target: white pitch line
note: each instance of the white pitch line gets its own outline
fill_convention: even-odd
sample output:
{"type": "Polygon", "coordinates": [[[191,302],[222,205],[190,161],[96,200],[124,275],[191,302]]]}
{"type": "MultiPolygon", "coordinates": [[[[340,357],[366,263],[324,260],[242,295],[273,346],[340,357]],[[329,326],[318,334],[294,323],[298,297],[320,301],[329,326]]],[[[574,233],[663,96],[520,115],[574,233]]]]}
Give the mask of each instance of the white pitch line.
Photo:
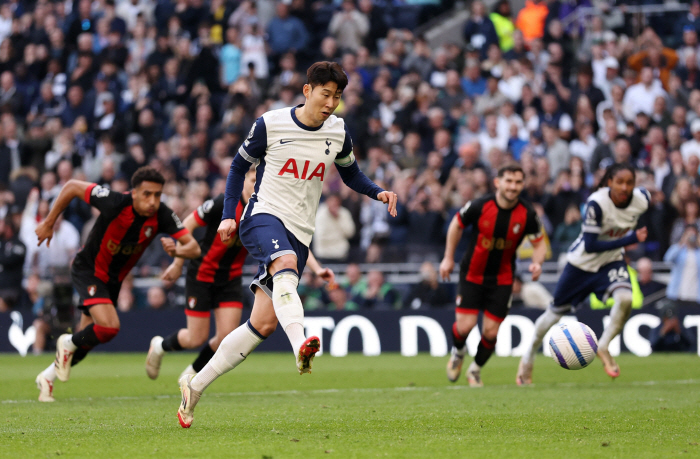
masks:
{"type": "MultiPolygon", "coordinates": [[[[393,391],[399,392],[416,391],[459,390],[471,389],[465,385],[456,386],[451,385],[449,386],[407,386],[388,388],[351,388],[339,389],[335,388],[325,389],[274,391],[254,391],[244,392],[210,393],[207,397],[225,397],[256,396],[314,394],[343,393],[371,393],[393,391]]],[[[159,395],[137,396],[120,396],[79,398],[75,397],[65,399],[61,401],[83,401],[88,400],[127,401],[157,399],[181,399],[180,394],[161,394],[159,395]]],[[[684,380],[644,381],[635,381],[619,384],[634,386],[673,385],[687,385],[700,384],[700,379],[686,379],[684,380]]],[[[564,387],[564,388],[581,386],[610,387],[610,382],[587,383],[557,383],[543,384],[538,387],[564,387]]],[[[40,403],[34,399],[26,399],[22,400],[2,400],[0,404],[15,404],[40,403]]],[[[489,389],[500,388],[526,390],[513,384],[509,385],[499,385],[485,386],[489,389]]]]}

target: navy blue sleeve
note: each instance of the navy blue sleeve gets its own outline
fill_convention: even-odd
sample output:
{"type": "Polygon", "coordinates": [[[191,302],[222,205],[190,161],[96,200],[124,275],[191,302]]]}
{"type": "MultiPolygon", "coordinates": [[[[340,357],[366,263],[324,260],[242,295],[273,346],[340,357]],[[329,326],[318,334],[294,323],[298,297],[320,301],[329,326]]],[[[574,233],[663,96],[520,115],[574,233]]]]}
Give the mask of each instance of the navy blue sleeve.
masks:
{"type": "Polygon", "coordinates": [[[335,165],[343,182],[350,188],[358,193],[366,195],[373,199],[377,200],[377,195],[385,190],[382,189],[369,179],[359,168],[358,163],[354,161],[349,166],[342,166],[336,163],[335,165]]]}
{"type": "Polygon", "coordinates": [[[589,233],[598,234],[601,232],[602,222],[602,210],[598,203],[594,201],[589,201],[586,207],[584,219],[582,226],[584,233],[589,233]]]}
{"type": "Polygon", "coordinates": [[[583,234],[584,245],[586,253],[595,253],[609,251],[639,242],[636,233],[634,232],[617,240],[607,241],[598,241],[598,234],[585,232],[583,234]]]}
{"type": "Polygon", "coordinates": [[[266,126],[263,118],[259,117],[253,125],[247,138],[241,146],[231,165],[229,173],[227,178],[222,219],[235,219],[236,215],[236,209],[242,193],[245,176],[251,165],[255,163],[264,156],[267,148],[267,139],[266,126]]]}
{"type": "Polygon", "coordinates": [[[353,152],[353,144],[352,139],[350,135],[347,130],[347,126],[345,126],[345,136],[343,145],[340,153],[336,157],[335,161],[337,165],[344,166],[348,166],[352,164],[355,160],[353,152]]]}

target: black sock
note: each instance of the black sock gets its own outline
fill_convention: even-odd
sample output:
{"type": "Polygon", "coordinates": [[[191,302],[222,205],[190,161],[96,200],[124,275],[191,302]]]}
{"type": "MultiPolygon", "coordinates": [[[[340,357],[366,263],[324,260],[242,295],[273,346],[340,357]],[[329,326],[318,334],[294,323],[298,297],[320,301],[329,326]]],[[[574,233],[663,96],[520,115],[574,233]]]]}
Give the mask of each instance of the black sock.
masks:
{"type": "Polygon", "coordinates": [[[452,335],[454,347],[458,349],[462,349],[464,346],[466,342],[467,336],[461,336],[458,331],[456,321],[453,325],[452,330],[452,335]]]}
{"type": "Polygon", "coordinates": [[[484,365],[493,353],[495,348],[496,340],[488,340],[485,338],[483,336],[478,346],[477,352],[474,361],[480,367],[484,365]]]}
{"type": "Polygon", "coordinates": [[[91,349],[92,348],[78,347],[78,349],[74,352],[73,357],[71,364],[71,366],[75,366],[76,365],[85,358],[88,353],[91,349]]]}
{"type": "Polygon", "coordinates": [[[214,355],[215,352],[207,342],[200,352],[198,356],[192,364],[194,370],[199,373],[202,369],[214,355]]]}
{"type": "Polygon", "coordinates": [[[162,343],[162,347],[164,351],[180,351],[184,349],[180,344],[178,340],[178,331],[170,335],[164,339],[162,343]]]}
{"type": "Polygon", "coordinates": [[[94,324],[91,324],[86,327],[80,331],[72,335],[72,342],[79,348],[86,348],[90,349],[94,347],[100,343],[100,342],[94,330],[94,324]]]}

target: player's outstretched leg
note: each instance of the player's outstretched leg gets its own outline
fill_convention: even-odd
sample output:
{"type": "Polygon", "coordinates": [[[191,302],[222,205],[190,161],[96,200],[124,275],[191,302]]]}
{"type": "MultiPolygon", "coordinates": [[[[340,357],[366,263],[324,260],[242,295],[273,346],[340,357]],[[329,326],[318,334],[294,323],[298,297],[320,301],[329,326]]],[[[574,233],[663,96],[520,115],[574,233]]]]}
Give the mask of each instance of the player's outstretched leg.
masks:
{"type": "Polygon", "coordinates": [[[38,401],[43,402],[54,402],[55,400],[53,396],[53,384],[56,378],[55,364],[53,361],[46,369],[37,375],[35,382],[40,392],[39,394],[38,401]]]}
{"type": "Polygon", "coordinates": [[[223,374],[233,369],[246,359],[249,354],[265,339],[252,325],[249,319],[245,324],[241,325],[223,339],[216,352],[209,362],[195,375],[185,375],[179,379],[180,387],[183,394],[182,404],[178,410],[178,418],[182,427],[186,428],[190,426],[193,418],[193,410],[203,391],[215,380],[223,374]]]}
{"type": "Polygon", "coordinates": [[[544,337],[551,327],[559,321],[563,314],[556,312],[550,307],[535,321],[535,333],[528,349],[521,359],[516,377],[516,383],[519,385],[528,385],[532,383],[532,372],[534,364],[534,359],[544,337]]]}
{"type": "Polygon", "coordinates": [[[451,382],[456,382],[461,374],[462,367],[466,353],[466,341],[468,334],[464,335],[460,334],[458,329],[457,322],[453,323],[452,331],[453,345],[451,351],[450,359],[448,361],[446,371],[448,380],[451,382]]]}
{"type": "Polygon", "coordinates": [[[597,354],[603,363],[605,372],[612,378],[617,378],[620,374],[620,369],[608,349],[610,343],[622,330],[631,313],[632,303],[632,294],[631,290],[624,288],[619,288],[613,292],[614,305],[611,310],[609,324],[605,329],[598,342],[598,349],[597,354]]]}

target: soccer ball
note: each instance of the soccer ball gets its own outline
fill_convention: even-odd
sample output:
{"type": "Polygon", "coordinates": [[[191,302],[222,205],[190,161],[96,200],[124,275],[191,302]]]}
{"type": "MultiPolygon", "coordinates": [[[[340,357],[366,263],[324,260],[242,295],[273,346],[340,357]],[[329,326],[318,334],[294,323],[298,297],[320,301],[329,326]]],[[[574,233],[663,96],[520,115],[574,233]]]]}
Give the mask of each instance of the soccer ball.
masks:
{"type": "Polygon", "coordinates": [[[580,322],[566,324],[562,323],[557,324],[551,335],[549,342],[551,355],[555,362],[565,369],[574,370],[585,368],[594,360],[598,346],[597,338],[594,332],[586,325],[580,322]]]}

